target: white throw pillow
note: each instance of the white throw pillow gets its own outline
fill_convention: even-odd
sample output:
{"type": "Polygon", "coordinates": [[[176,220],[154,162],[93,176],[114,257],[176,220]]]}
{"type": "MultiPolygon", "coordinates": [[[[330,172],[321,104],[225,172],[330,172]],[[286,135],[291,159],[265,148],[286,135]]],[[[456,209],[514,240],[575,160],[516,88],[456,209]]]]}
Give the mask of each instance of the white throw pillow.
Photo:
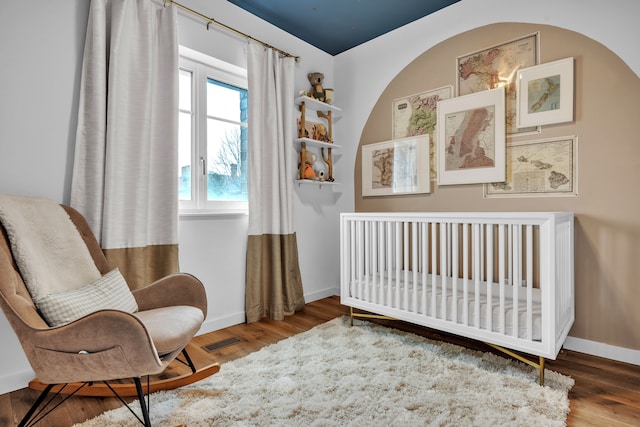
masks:
{"type": "Polygon", "coordinates": [[[34,301],[36,306],[49,326],[59,326],[73,321],[93,312],[105,309],[113,309],[133,313],[137,311],[138,307],[134,297],[121,273],[116,268],[92,283],[73,290],[46,295],[34,301]]]}

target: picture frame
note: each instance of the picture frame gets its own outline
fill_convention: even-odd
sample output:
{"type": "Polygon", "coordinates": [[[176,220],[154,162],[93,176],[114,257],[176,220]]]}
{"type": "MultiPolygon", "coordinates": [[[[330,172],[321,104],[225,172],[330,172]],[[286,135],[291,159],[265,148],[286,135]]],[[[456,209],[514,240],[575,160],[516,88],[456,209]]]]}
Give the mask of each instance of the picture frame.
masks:
{"type": "Polygon", "coordinates": [[[492,89],[504,85],[506,98],[505,104],[506,134],[517,136],[540,133],[541,129],[538,125],[519,129],[517,118],[517,92],[516,78],[517,70],[535,66],[539,64],[540,50],[540,32],[536,32],[490,46],[479,50],[459,56],[456,60],[456,92],[458,96],[466,95],[492,89]]]}
{"type": "Polygon", "coordinates": [[[484,198],[547,197],[574,197],[578,195],[578,140],[576,135],[567,136],[531,141],[514,142],[507,145],[507,160],[506,177],[504,182],[484,184],[484,198]]]}
{"type": "Polygon", "coordinates": [[[451,98],[453,95],[453,85],[449,85],[434,89],[429,90],[403,97],[394,99],[392,103],[392,138],[395,139],[418,135],[421,135],[434,132],[437,118],[437,103],[442,100],[451,98]]]}
{"type": "Polygon", "coordinates": [[[518,127],[538,126],[569,122],[574,121],[574,57],[559,60],[519,70],[517,74],[517,85],[518,127]]]}
{"type": "Polygon", "coordinates": [[[503,86],[498,88],[444,100],[438,103],[438,145],[437,149],[438,169],[437,179],[438,185],[449,185],[500,182],[505,181],[505,157],[506,145],[505,122],[505,91],[503,86]]]}
{"type": "Polygon", "coordinates": [[[396,139],[364,145],[361,149],[362,165],[362,193],[363,197],[372,196],[383,196],[430,193],[429,164],[429,135],[420,135],[396,139]]]}
{"type": "Polygon", "coordinates": [[[451,98],[453,95],[453,85],[449,85],[425,91],[408,96],[394,99],[392,103],[392,139],[402,138],[406,137],[426,134],[430,135],[429,153],[430,157],[430,179],[435,182],[437,175],[436,147],[437,143],[436,127],[437,121],[437,103],[442,100],[451,98]]]}

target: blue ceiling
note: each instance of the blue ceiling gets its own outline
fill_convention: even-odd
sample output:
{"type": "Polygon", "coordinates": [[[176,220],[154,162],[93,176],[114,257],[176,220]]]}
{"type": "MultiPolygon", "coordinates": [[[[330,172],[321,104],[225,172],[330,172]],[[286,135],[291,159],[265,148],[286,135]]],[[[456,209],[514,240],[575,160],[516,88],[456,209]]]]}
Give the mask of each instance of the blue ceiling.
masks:
{"type": "Polygon", "coordinates": [[[430,14],[459,1],[460,0],[227,0],[277,27],[332,55],[338,54],[413,21],[430,14]]]}

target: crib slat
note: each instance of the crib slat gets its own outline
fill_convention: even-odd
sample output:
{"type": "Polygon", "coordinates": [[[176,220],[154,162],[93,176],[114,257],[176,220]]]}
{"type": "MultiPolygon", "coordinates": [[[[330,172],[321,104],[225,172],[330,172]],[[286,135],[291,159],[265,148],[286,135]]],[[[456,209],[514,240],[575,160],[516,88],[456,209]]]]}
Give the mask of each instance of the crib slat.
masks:
{"type": "Polygon", "coordinates": [[[447,267],[448,254],[447,251],[448,231],[448,223],[440,223],[440,276],[441,280],[440,289],[441,294],[440,305],[440,319],[447,319],[446,301],[448,268],[447,267]]]}
{"type": "Polygon", "coordinates": [[[519,224],[515,224],[512,226],[513,230],[513,256],[512,254],[513,266],[512,293],[512,336],[517,337],[519,328],[519,290],[522,283],[521,258],[521,235],[522,229],[519,224]]]}
{"type": "Polygon", "coordinates": [[[384,262],[384,247],[385,243],[384,222],[382,221],[376,221],[375,224],[377,236],[376,269],[376,273],[378,285],[378,291],[376,292],[377,300],[380,304],[384,304],[384,278],[383,274],[386,268],[384,262]]]}
{"type": "Polygon", "coordinates": [[[473,224],[473,251],[472,264],[474,269],[473,273],[474,285],[474,325],[476,328],[480,328],[480,268],[481,260],[479,259],[480,251],[480,224],[473,224]]]}
{"type": "Polygon", "coordinates": [[[400,280],[401,276],[402,264],[402,223],[398,221],[395,228],[395,258],[396,258],[394,267],[395,271],[395,303],[394,307],[401,309],[401,296],[400,292],[401,284],[400,280]]]}
{"type": "Polygon", "coordinates": [[[418,271],[419,273],[418,264],[418,222],[411,222],[411,271],[413,274],[412,285],[413,295],[411,298],[412,305],[411,309],[414,313],[418,313],[418,271]]]}
{"type": "Polygon", "coordinates": [[[349,224],[348,231],[350,236],[349,243],[349,270],[350,282],[349,291],[351,296],[354,296],[356,290],[354,284],[356,283],[357,273],[356,259],[357,255],[356,240],[356,222],[352,220],[349,224]]]}
{"type": "Polygon", "coordinates": [[[403,261],[402,265],[403,277],[403,284],[402,301],[399,305],[403,310],[408,310],[408,299],[409,277],[409,262],[410,258],[409,247],[409,222],[402,222],[403,238],[403,261]]]}
{"type": "Polygon", "coordinates": [[[526,225],[526,239],[527,243],[526,250],[526,271],[527,277],[526,279],[527,295],[526,315],[527,323],[526,327],[527,329],[525,338],[529,340],[533,340],[533,225],[526,225]]]}
{"type": "Polygon", "coordinates": [[[355,296],[360,299],[362,297],[363,275],[363,261],[364,251],[362,245],[362,235],[363,221],[357,221],[356,226],[356,237],[355,241],[356,247],[356,255],[357,253],[356,261],[357,287],[355,296]]]}
{"type": "Polygon", "coordinates": [[[393,306],[392,293],[393,264],[393,229],[391,221],[386,222],[387,233],[386,231],[387,236],[386,265],[386,273],[387,283],[386,287],[387,291],[387,296],[386,300],[385,305],[391,307],[393,306]]]}
{"type": "Polygon", "coordinates": [[[493,297],[492,293],[494,280],[494,227],[490,224],[486,224],[486,260],[487,268],[486,281],[487,285],[486,306],[486,330],[493,331],[493,297]]]}
{"type": "Polygon", "coordinates": [[[370,301],[371,271],[370,260],[371,256],[370,245],[371,247],[370,234],[370,221],[363,221],[364,235],[363,253],[364,265],[364,278],[363,297],[366,301],[370,301]]]}
{"type": "Polygon", "coordinates": [[[358,246],[359,244],[358,267],[359,281],[358,298],[363,299],[364,297],[365,279],[366,281],[365,272],[365,259],[366,251],[364,245],[364,238],[366,221],[360,221],[358,225],[358,246]]]}
{"type": "Polygon", "coordinates": [[[431,279],[431,285],[432,283],[430,300],[431,311],[430,313],[431,317],[436,318],[436,306],[437,276],[437,229],[438,225],[435,221],[432,224],[431,242],[432,244],[431,257],[432,255],[431,262],[432,272],[431,279]]]}
{"type": "Polygon", "coordinates": [[[452,262],[452,280],[451,303],[451,311],[452,309],[451,317],[453,322],[458,323],[459,320],[458,315],[458,287],[459,265],[459,232],[458,224],[454,224],[452,228],[452,234],[451,238],[452,246],[451,250],[452,262]]]}
{"type": "Polygon", "coordinates": [[[505,242],[505,231],[506,225],[500,223],[499,228],[499,285],[500,292],[499,299],[499,332],[504,335],[505,331],[505,295],[506,273],[505,269],[507,268],[505,264],[506,263],[505,242]]]}
{"type": "Polygon", "coordinates": [[[469,321],[468,306],[469,305],[468,296],[469,291],[468,287],[469,277],[468,273],[469,269],[469,225],[465,223],[463,225],[463,325],[469,325],[469,321]]]}
{"type": "Polygon", "coordinates": [[[513,228],[510,224],[507,227],[507,255],[509,259],[507,265],[509,269],[507,276],[507,279],[510,284],[513,284],[513,246],[512,248],[513,242],[513,228]]]}
{"type": "Polygon", "coordinates": [[[369,221],[369,228],[371,236],[371,240],[368,249],[370,253],[369,257],[371,265],[370,269],[369,274],[371,278],[371,288],[370,293],[372,302],[377,303],[379,302],[378,295],[378,260],[377,249],[378,245],[377,226],[377,221],[369,221]]]}
{"type": "Polygon", "coordinates": [[[421,225],[422,233],[421,239],[422,255],[422,284],[421,282],[422,290],[422,312],[426,317],[427,313],[427,289],[428,285],[429,261],[429,236],[428,232],[429,228],[429,223],[424,221],[421,225]]]}

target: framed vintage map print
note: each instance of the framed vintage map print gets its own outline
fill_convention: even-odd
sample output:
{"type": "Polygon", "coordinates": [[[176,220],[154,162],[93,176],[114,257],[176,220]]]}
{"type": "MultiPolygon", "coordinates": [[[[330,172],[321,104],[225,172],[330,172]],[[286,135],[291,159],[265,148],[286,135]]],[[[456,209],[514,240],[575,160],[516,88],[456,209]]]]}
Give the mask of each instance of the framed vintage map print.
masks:
{"type": "Polygon", "coordinates": [[[564,137],[535,141],[520,142],[509,144],[506,148],[507,165],[505,182],[485,184],[484,191],[485,197],[536,197],[577,196],[577,138],[573,136],[564,137]]]}
{"type": "Polygon", "coordinates": [[[438,185],[502,182],[505,178],[505,91],[503,87],[441,101],[438,105],[438,146],[437,150],[438,166],[438,185]]]}
{"type": "Polygon", "coordinates": [[[362,146],[362,196],[380,196],[425,193],[430,193],[429,166],[429,135],[421,135],[371,144],[362,146]]]}
{"type": "Polygon", "coordinates": [[[430,160],[430,179],[435,181],[437,175],[436,171],[437,163],[435,159],[437,140],[437,136],[435,131],[437,120],[437,103],[442,100],[451,98],[453,95],[453,86],[449,85],[439,88],[430,90],[400,98],[394,99],[392,105],[392,139],[402,138],[411,136],[426,135],[430,136],[429,152],[430,160]]]}
{"type": "Polygon", "coordinates": [[[392,139],[421,135],[434,132],[437,119],[437,104],[440,100],[452,98],[452,86],[450,85],[393,100],[393,109],[392,114],[393,126],[392,130],[393,132],[392,139]]]}
{"type": "Polygon", "coordinates": [[[574,120],[574,59],[572,57],[519,70],[517,76],[518,112],[517,116],[519,128],[559,123],[570,122],[574,120]]]}
{"type": "Polygon", "coordinates": [[[539,132],[539,128],[535,126],[524,128],[518,128],[517,115],[517,95],[516,74],[519,69],[535,66],[539,63],[539,33],[533,33],[486,48],[472,53],[466,54],[457,58],[457,96],[465,95],[495,88],[500,86],[505,87],[506,97],[505,111],[506,119],[506,134],[517,134],[539,132]]]}

